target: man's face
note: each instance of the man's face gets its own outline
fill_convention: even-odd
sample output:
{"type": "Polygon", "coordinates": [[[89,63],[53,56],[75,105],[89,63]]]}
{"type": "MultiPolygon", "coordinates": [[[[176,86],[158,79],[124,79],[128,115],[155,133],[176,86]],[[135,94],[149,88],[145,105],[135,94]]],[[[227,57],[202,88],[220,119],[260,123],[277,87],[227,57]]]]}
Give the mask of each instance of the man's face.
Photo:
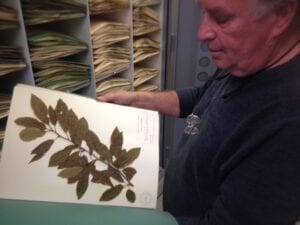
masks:
{"type": "Polygon", "coordinates": [[[255,72],[267,66],[272,55],[273,43],[271,36],[271,31],[275,17],[271,14],[259,20],[255,20],[253,11],[256,7],[253,0],[199,0],[198,2],[203,12],[202,19],[197,36],[199,40],[207,42],[211,54],[216,65],[221,68],[226,69],[232,74],[236,76],[242,77],[255,72]]]}

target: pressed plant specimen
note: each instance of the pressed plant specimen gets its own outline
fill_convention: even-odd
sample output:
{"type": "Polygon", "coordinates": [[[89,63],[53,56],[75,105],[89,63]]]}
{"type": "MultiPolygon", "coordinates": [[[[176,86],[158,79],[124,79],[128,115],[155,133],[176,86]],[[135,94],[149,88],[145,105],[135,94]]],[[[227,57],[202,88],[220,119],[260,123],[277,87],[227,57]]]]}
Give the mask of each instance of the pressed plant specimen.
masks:
{"type": "Polygon", "coordinates": [[[49,132],[53,138],[44,140],[30,152],[33,156],[30,163],[40,160],[53,146],[56,141],[61,140],[66,145],[56,151],[52,151],[49,160],[49,167],[57,167],[59,170],[58,176],[67,180],[68,184],[76,184],[76,193],[78,199],[82,198],[88,188],[89,182],[104,185],[106,188],[100,197],[99,201],[109,201],[117,197],[124,189],[126,192],[126,197],[129,202],[135,202],[136,195],[133,189],[134,186],[131,180],[138,171],[130,165],[140,156],[141,147],[137,147],[127,150],[123,148],[123,133],[119,131],[117,125],[111,133],[111,142],[108,146],[102,143],[96,133],[89,129],[88,121],[83,117],[79,118],[75,113],[62,99],[58,99],[55,107],[46,105],[44,101],[35,95],[31,93],[30,105],[35,117],[20,117],[15,120],[16,124],[23,127],[19,134],[22,141],[29,142],[44,137],[48,137],[49,132]],[[99,169],[99,164],[101,164],[101,169],[99,169]]]}

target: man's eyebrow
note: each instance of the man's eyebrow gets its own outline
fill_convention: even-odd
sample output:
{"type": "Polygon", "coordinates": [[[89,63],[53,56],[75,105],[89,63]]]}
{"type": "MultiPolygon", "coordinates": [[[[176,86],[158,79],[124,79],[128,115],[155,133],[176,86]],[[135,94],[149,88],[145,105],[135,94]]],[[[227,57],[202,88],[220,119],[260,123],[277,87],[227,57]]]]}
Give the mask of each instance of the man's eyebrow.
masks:
{"type": "Polygon", "coordinates": [[[209,13],[209,14],[217,16],[219,15],[220,16],[227,16],[231,17],[234,15],[225,9],[221,7],[215,7],[213,8],[205,10],[209,13]]]}
{"type": "Polygon", "coordinates": [[[222,14],[226,13],[227,14],[226,10],[223,8],[219,7],[215,7],[213,8],[207,9],[208,12],[216,14],[222,13],[222,14]]]}

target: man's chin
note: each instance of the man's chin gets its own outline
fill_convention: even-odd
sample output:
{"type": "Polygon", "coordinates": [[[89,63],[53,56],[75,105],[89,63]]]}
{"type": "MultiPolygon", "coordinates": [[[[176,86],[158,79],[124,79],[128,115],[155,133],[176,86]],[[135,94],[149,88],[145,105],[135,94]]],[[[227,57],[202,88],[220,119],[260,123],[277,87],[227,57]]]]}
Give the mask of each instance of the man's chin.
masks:
{"type": "Polygon", "coordinates": [[[225,70],[229,68],[230,68],[230,64],[229,63],[224,61],[225,60],[220,58],[214,57],[212,57],[213,62],[218,68],[225,69],[225,70]]]}
{"type": "Polygon", "coordinates": [[[214,63],[218,68],[228,71],[232,76],[237,77],[246,77],[249,73],[245,72],[247,71],[242,70],[235,65],[225,61],[221,59],[216,58],[212,58],[214,63]]]}

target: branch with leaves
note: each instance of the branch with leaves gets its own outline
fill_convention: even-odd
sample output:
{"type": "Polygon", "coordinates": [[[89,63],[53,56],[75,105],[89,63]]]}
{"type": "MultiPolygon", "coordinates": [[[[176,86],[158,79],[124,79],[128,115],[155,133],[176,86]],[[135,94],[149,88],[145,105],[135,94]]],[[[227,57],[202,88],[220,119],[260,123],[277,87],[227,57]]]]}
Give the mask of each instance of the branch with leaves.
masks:
{"type": "Polygon", "coordinates": [[[68,108],[67,104],[61,99],[58,100],[55,108],[48,106],[39,98],[32,93],[30,104],[36,118],[32,117],[20,117],[15,120],[16,124],[23,127],[19,134],[22,141],[29,142],[45,136],[47,134],[52,133],[55,138],[44,141],[32,150],[31,154],[34,155],[30,162],[31,163],[40,159],[48,152],[57,140],[62,140],[67,144],[64,148],[60,149],[50,156],[49,163],[49,167],[57,167],[60,171],[57,176],[67,179],[68,184],[72,184],[77,183],[76,190],[77,198],[80,199],[86,191],[90,182],[104,185],[109,187],[102,193],[99,201],[110,201],[117,197],[126,188],[126,197],[129,202],[135,202],[136,197],[131,180],[137,172],[136,169],[130,166],[139,156],[140,152],[140,148],[133,148],[129,150],[123,149],[123,134],[116,126],[111,135],[111,142],[109,147],[102,143],[99,138],[93,131],[89,129],[88,122],[84,117],[80,118],[75,114],[73,110],[68,108]],[[107,169],[99,170],[96,166],[99,162],[107,169]]]}

